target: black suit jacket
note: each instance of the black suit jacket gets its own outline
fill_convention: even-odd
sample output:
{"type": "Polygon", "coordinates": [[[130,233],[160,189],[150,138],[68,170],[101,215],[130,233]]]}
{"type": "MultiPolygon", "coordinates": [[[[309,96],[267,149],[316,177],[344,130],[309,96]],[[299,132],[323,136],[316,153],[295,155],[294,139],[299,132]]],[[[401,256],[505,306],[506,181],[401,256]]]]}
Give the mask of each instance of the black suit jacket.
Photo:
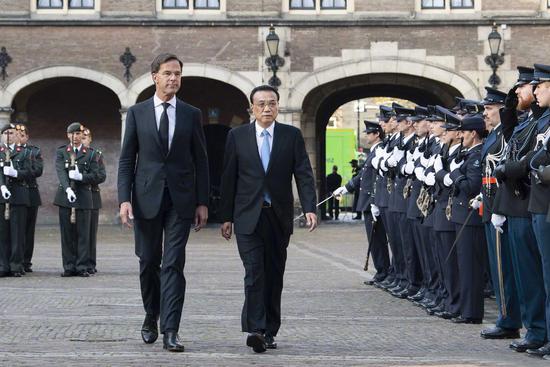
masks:
{"type": "Polygon", "coordinates": [[[235,233],[250,234],[254,232],[259,218],[263,201],[264,189],[270,194],[273,209],[280,223],[283,234],[289,235],[293,232],[294,199],[292,189],[292,176],[295,178],[303,212],[316,212],[316,194],[313,174],[311,166],[305,147],[305,143],[300,130],[295,127],[275,122],[272,148],[268,170],[264,172],[257,146],[254,122],[231,130],[227,137],[221,186],[221,217],[223,222],[234,222],[235,233]]]}
{"type": "Polygon", "coordinates": [[[158,214],[163,196],[164,188],[168,187],[171,199],[178,214],[182,219],[190,219],[194,217],[197,205],[208,205],[209,181],[208,160],[200,110],[177,99],[176,106],[176,120],[174,133],[169,152],[165,157],[162,150],[156,122],[153,97],[133,106],[128,110],[124,137],[119,161],[118,178],[118,195],[119,203],[131,201],[135,218],[152,219],[158,214]]]}

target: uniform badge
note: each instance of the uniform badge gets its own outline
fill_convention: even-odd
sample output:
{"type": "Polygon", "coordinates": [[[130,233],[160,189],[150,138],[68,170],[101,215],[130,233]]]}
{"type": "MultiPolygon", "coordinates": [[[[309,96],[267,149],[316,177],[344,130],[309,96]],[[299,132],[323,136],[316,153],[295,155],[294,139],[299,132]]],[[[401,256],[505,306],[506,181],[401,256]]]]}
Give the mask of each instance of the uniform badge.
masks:
{"type": "Polygon", "coordinates": [[[479,168],[480,166],[480,161],[478,160],[476,160],[473,165],[475,168],[479,168]]]}

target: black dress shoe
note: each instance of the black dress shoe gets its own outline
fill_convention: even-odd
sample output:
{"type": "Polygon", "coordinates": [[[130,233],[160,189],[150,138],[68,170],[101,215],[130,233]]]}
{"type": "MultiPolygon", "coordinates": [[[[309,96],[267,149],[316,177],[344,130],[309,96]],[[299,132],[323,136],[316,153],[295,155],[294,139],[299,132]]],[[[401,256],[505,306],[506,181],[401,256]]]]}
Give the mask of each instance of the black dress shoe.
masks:
{"type": "Polygon", "coordinates": [[[403,299],[407,298],[408,294],[408,293],[407,289],[404,289],[398,292],[391,292],[392,295],[397,298],[403,299]]]}
{"type": "Polygon", "coordinates": [[[81,271],[77,273],[76,276],[81,277],[88,277],[91,275],[86,271],[81,271]]]}
{"type": "Polygon", "coordinates": [[[365,285],[369,285],[369,286],[373,285],[375,281],[372,279],[368,280],[367,280],[363,282],[365,285]]]}
{"type": "Polygon", "coordinates": [[[141,331],[141,335],[143,340],[146,344],[151,344],[155,342],[158,338],[158,334],[157,317],[152,315],[146,315],[145,319],[143,323],[141,331]]]}
{"type": "Polygon", "coordinates": [[[265,337],[266,348],[269,349],[277,349],[277,344],[275,341],[273,336],[267,335],[265,337]]]}
{"type": "Polygon", "coordinates": [[[428,315],[434,315],[439,312],[444,312],[445,310],[443,306],[436,306],[438,307],[431,308],[427,308],[426,311],[428,315]]]}
{"type": "Polygon", "coordinates": [[[8,277],[9,276],[9,272],[4,271],[0,271],[0,278],[4,277],[8,277]]]}
{"type": "Polygon", "coordinates": [[[482,323],[482,319],[468,318],[460,316],[452,319],[451,320],[452,322],[458,324],[480,324],[482,323]]]}
{"type": "Polygon", "coordinates": [[[530,355],[534,356],[541,357],[548,355],[550,355],[550,343],[546,343],[541,347],[537,349],[527,349],[526,352],[530,355]]]}
{"type": "Polygon", "coordinates": [[[61,277],[73,277],[77,275],[77,272],[73,270],[65,270],[61,275],[61,277]]]}
{"type": "Polygon", "coordinates": [[[247,346],[252,347],[253,351],[257,353],[261,353],[265,352],[267,347],[265,339],[263,335],[258,333],[249,333],[247,337],[246,344],[247,346]]]}
{"type": "Polygon", "coordinates": [[[451,319],[460,317],[459,316],[459,315],[451,313],[447,311],[443,311],[441,312],[435,312],[434,315],[441,318],[448,320],[451,319]]]}
{"type": "Polygon", "coordinates": [[[516,329],[509,329],[501,328],[496,326],[482,330],[480,334],[481,338],[488,339],[516,339],[520,337],[520,332],[516,329]]]}
{"type": "Polygon", "coordinates": [[[24,269],[25,272],[28,273],[32,273],[33,271],[32,267],[30,266],[25,266],[24,269]]]}
{"type": "Polygon", "coordinates": [[[22,275],[22,272],[14,271],[16,272],[11,272],[11,276],[14,277],[22,277],[23,273],[22,275]]]}
{"type": "Polygon", "coordinates": [[[517,352],[521,353],[525,352],[529,349],[537,349],[543,346],[544,344],[543,342],[535,341],[529,341],[524,338],[522,339],[513,341],[509,346],[509,347],[517,352]]]}
{"type": "Polygon", "coordinates": [[[178,333],[173,331],[168,331],[164,333],[163,342],[163,348],[171,352],[184,352],[184,345],[180,343],[178,333]]]}
{"type": "Polygon", "coordinates": [[[414,302],[415,301],[419,301],[423,299],[424,299],[426,291],[424,289],[420,289],[417,293],[407,298],[409,299],[409,300],[414,302]]]}

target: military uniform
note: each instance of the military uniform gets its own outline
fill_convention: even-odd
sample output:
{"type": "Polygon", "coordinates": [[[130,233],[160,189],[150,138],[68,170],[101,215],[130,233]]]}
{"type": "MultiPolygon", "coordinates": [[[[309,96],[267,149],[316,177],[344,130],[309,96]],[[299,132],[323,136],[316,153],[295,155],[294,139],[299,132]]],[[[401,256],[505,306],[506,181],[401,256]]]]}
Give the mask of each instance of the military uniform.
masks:
{"type": "Polygon", "coordinates": [[[90,248],[89,253],[90,257],[87,271],[92,274],[97,272],[96,266],[97,260],[97,235],[99,219],[99,211],[102,207],[101,193],[100,192],[99,184],[105,182],[106,178],[106,173],[102,151],[98,149],[95,149],[95,156],[98,166],[98,172],[97,179],[91,184],[92,198],[91,223],[90,226],[90,248]]]}
{"type": "Polygon", "coordinates": [[[43,170],[43,161],[40,148],[32,145],[26,144],[25,146],[29,152],[31,163],[31,176],[27,181],[29,192],[29,206],[27,209],[26,234],[25,238],[24,259],[23,263],[25,271],[32,271],[32,258],[34,249],[35,235],[35,230],[38,208],[42,203],[36,178],[42,176],[43,170]]]}
{"type": "MultiPolygon", "coordinates": [[[[59,207],[59,216],[61,235],[62,259],[64,271],[63,276],[89,276],[88,269],[90,256],[91,211],[93,207],[91,185],[98,182],[99,168],[98,163],[92,148],[87,148],[82,145],[75,148],[70,144],[59,147],[56,151],[56,170],[59,181],[59,186],[53,204],[59,207]],[[72,154],[74,157],[75,165],[83,176],[81,181],[69,179],[69,171],[75,168],[71,166],[72,154]],[[68,201],[67,191],[70,187],[73,191],[77,199],[72,203],[68,201]],[[71,214],[73,207],[75,214],[75,223],[71,223],[71,214]]],[[[67,133],[75,132],[70,128],[75,124],[70,124],[67,133]]],[[[78,124],[78,129],[83,129],[82,125],[78,124]]]]}

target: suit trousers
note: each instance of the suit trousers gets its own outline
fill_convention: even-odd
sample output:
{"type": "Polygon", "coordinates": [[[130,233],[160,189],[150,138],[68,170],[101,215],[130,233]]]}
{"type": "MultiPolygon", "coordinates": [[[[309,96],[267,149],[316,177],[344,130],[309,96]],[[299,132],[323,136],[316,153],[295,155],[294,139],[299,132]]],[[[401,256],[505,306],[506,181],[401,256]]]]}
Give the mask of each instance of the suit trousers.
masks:
{"type": "Polygon", "coordinates": [[[407,287],[408,285],[406,270],[405,256],[403,252],[403,248],[400,230],[400,212],[393,212],[386,209],[385,213],[388,226],[386,227],[393,259],[393,263],[396,273],[396,279],[398,279],[400,287],[407,287]]]}
{"type": "Polygon", "coordinates": [[[545,305],[546,319],[547,335],[550,335],[550,246],[548,246],[550,237],[550,223],[545,221],[547,215],[543,214],[532,214],[532,226],[534,234],[535,235],[542,262],[542,269],[544,282],[544,286],[546,293],[546,300],[545,305]]]}
{"type": "Polygon", "coordinates": [[[9,221],[6,221],[4,216],[5,210],[5,205],[3,202],[0,206],[0,272],[6,272],[6,273],[10,271],[9,259],[10,253],[9,228],[9,221]]]}
{"type": "Polygon", "coordinates": [[[501,310],[502,301],[501,299],[498,272],[498,266],[496,248],[496,231],[493,225],[489,222],[485,223],[485,233],[487,242],[490,271],[498,310],[498,317],[495,323],[497,327],[508,329],[520,329],[522,325],[521,321],[519,300],[514,273],[515,271],[513,264],[512,251],[510,239],[513,236],[511,232],[515,230],[509,220],[505,225],[505,231],[501,236],[501,267],[503,278],[503,284],[506,312],[506,317],[503,316],[501,310]]]}
{"type": "Polygon", "coordinates": [[[263,208],[260,215],[255,231],[251,234],[236,234],[239,253],[245,269],[244,287],[245,299],[242,311],[241,322],[243,332],[257,332],[276,337],[281,324],[281,298],[283,286],[283,279],[290,236],[283,234],[278,220],[272,208],[263,208]]]}
{"type": "Polygon", "coordinates": [[[422,281],[422,269],[420,264],[419,255],[416,248],[414,230],[413,232],[414,224],[414,220],[407,219],[406,213],[400,213],[398,225],[401,235],[404,257],[405,255],[406,271],[407,277],[409,284],[408,288],[415,292],[421,287],[422,281]]]}
{"type": "Polygon", "coordinates": [[[186,282],[183,272],[185,261],[185,250],[192,221],[188,219],[181,219],[177,213],[167,188],[163,192],[162,204],[158,213],[153,219],[135,219],[135,248],[136,254],[139,258],[140,270],[140,282],[143,305],[147,315],[160,319],[160,333],[178,332],[185,296],[186,282]]]}
{"type": "Polygon", "coordinates": [[[462,229],[461,235],[456,241],[458,269],[460,288],[460,308],[461,316],[465,318],[478,319],[483,319],[484,313],[485,262],[487,249],[486,246],[483,227],[479,226],[464,226],[461,224],[455,224],[455,230],[458,235],[462,229]]]}
{"type": "Polygon", "coordinates": [[[97,255],[97,236],[99,216],[99,209],[92,209],[91,212],[90,236],[90,242],[89,257],[88,270],[92,270],[96,269],[97,255]]]}
{"type": "Polygon", "coordinates": [[[392,254],[390,260],[389,258],[388,279],[390,281],[394,281],[396,278],[396,272],[397,272],[395,264],[395,258],[393,254],[392,246],[393,246],[390,240],[389,226],[387,212],[387,207],[379,207],[380,213],[378,220],[383,224],[386,235],[386,239],[387,243],[386,245],[388,254],[390,257],[390,250],[392,254]]]}
{"type": "Polygon", "coordinates": [[[443,271],[442,275],[447,297],[445,301],[445,310],[456,315],[460,315],[460,289],[459,274],[456,245],[453,249],[453,242],[455,241],[456,233],[455,231],[436,231],[436,236],[438,253],[438,257],[442,262],[442,267],[443,271]]]}
{"type": "Polygon", "coordinates": [[[90,221],[91,214],[89,209],[76,209],[76,223],[70,223],[71,208],[59,207],[59,217],[61,234],[62,256],[63,267],[65,271],[73,271],[82,272],[87,270],[87,265],[89,258],[89,243],[90,221]]]}
{"type": "Polygon", "coordinates": [[[380,281],[387,277],[389,271],[390,263],[388,247],[388,241],[384,224],[380,219],[374,222],[370,211],[365,211],[363,212],[365,228],[367,236],[368,244],[370,248],[374,266],[376,270],[375,280],[380,281]]]}
{"type": "Polygon", "coordinates": [[[11,204],[10,207],[9,233],[10,243],[10,258],[9,256],[10,270],[13,272],[22,272],[23,270],[24,251],[25,245],[26,225],[27,207],[23,205],[15,205],[11,204]]]}
{"type": "Polygon", "coordinates": [[[24,253],[24,259],[23,264],[26,268],[32,266],[32,258],[34,250],[35,232],[36,222],[37,218],[38,206],[30,206],[32,207],[27,207],[26,230],[25,244],[24,253]]]}

